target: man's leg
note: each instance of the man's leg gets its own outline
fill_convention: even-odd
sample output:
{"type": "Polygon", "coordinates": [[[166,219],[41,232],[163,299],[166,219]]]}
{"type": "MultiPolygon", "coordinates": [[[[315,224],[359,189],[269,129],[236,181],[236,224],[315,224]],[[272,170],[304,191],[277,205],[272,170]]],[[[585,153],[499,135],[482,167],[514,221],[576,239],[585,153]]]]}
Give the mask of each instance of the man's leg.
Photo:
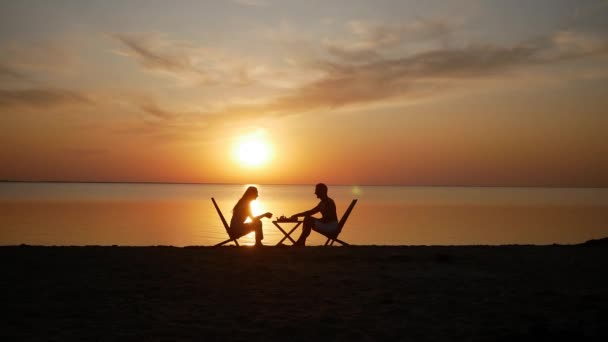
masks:
{"type": "Polygon", "coordinates": [[[304,246],[307,238],[310,235],[314,220],[312,217],[308,216],[304,218],[302,232],[300,236],[294,245],[299,246],[304,246]]]}
{"type": "Polygon", "coordinates": [[[312,229],[313,230],[329,238],[333,238],[337,237],[338,231],[338,222],[333,222],[325,223],[317,221],[313,226],[312,229]]]}

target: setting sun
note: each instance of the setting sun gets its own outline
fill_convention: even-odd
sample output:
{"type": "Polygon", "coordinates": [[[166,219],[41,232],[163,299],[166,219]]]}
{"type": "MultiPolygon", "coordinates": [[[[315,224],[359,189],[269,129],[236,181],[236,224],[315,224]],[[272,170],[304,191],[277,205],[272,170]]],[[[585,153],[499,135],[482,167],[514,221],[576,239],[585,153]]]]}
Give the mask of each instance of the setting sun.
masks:
{"type": "Polygon", "coordinates": [[[257,136],[245,137],[237,143],[235,153],[237,161],[243,166],[254,167],[258,167],[263,165],[270,159],[271,153],[271,149],[269,143],[262,138],[257,136]]]}

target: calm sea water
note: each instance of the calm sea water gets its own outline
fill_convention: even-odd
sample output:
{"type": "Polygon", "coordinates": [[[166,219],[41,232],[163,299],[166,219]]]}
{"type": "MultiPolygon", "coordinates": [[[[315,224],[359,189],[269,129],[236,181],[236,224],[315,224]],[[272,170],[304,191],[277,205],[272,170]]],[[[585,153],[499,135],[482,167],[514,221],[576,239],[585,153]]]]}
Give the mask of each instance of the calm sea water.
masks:
{"type": "MultiPolygon", "coordinates": [[[[336,202],[340,217],[352,199],[359,199],[341,235],[342,239],[353,244],[370,245],[436,245],[511,244],[570,244],[608,236],[608,189],[513,188],[419,187],[330,186],[329,194],[336,202]]],[[[106,184],[22,183],[0,183],[0,245],[32,244],[37,245],[213,245],[228,237],[209,198],[215,197],[226,218],[230,219],[231,209],[247,185],[106,184]]],[[[271,211],[275,216],[288,215],[314,207],[318,202],[312,185],[258,185],[260,196],[254,206],[254,212],[271,211]]],[[[264,219],[265,244],[275,244],[283,236],[268,220],[264,219]]],[[[325,240],[314,232],[308,240],[310,245],[322,244],[325,240]]],[[[246,244],[253,244],[253,236],[247,236],[239,240],[246,244]]]]}

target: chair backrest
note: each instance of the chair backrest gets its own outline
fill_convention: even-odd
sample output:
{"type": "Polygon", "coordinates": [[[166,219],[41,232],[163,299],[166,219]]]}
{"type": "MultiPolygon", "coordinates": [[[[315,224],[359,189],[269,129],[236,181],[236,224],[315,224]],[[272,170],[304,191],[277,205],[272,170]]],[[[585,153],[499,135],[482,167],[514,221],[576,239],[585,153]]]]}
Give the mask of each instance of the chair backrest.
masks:
{"type": "Polygon", "coordinates": [[[340,234],[340,233],[350,214],[358,200],[356,199],[354,199],[349,206],[343,215],[339,222],[338,227],[338,232],[336,235],[336,236],[340,234]]]}
{"type": "Polygon", "coordinates": [[[225,229],[229,236],[231,236],[230,233],[229,226],[226,221],[223,215],[214,198],[212,197],[211,199],[215,208],[217,211],[223,224],[225,229]]]}

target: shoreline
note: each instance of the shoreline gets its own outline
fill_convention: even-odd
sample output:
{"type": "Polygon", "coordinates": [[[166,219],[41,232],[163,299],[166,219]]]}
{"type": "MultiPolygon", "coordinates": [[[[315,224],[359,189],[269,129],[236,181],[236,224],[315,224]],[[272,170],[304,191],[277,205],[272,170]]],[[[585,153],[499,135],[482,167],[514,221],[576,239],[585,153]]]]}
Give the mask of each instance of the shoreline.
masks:
{"type": "MultiPolygon", "coordinates": [[[[564,247],[587,246],[604,246],[608,247],[608,237],[603,238],[591,239],[583,242],[577,243],[523,244],[507,244],[493,245],[489,244],[453,245],[363,245],[336,246],[310,245],[305,246],[305,248],[397,248],[413,248],[417,247],[440,248],[448,247],[453,248],[486,247],[564,247]]],[[[188,245],[184,246],[166,245],[119,245],[115,244],[109,245],[41,245],[22,243],[21,244],[5,245],[0,245],[0,249],[5,248],[87,248],[174,248],[178,249],[201,248],[222,248],[231,247],[254,248],[254,245],[243,245],[237,246],[232,244],[223,246],[203,245],[188,245]]],[[[264,245],[263,248],[270,248],[289,249],[292,245],[264,245]]]]}

